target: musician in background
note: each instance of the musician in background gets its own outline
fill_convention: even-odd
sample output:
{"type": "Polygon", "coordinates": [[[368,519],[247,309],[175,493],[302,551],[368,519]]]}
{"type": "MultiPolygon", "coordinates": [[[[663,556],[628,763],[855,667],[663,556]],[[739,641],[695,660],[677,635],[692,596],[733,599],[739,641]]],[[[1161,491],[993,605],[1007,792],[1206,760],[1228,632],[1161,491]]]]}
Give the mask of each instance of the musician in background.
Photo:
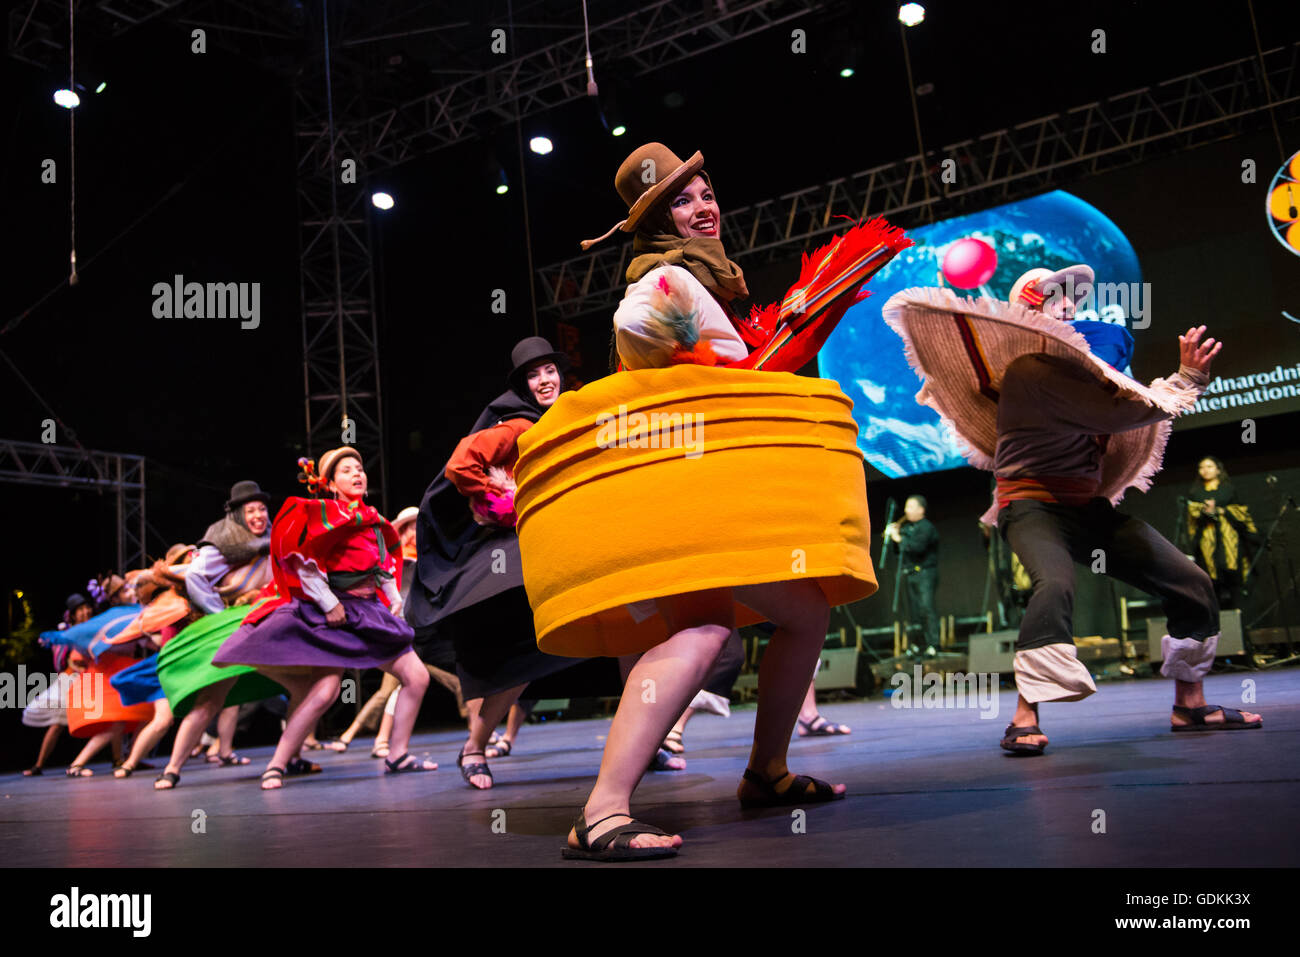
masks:
{"type": "Polygon", "coordinates": [[[1198,463],[1198,479],[1193,482],[1186,499],[1186,519],[1194,560],[1213,579],[1222,609],[1241,608],[1242,580],[1249,570],[1249,559],[1244,549],[1258,547],[1260,541],[1256,527],[1246,505],[1242,503],[1223,463],[1215,457],[1207,456],[1198,463]]]}
{"type": "MultiPolygon", "coordinates": [[[[939,617],[935,607],[935,594],[938,582],[938,556],[939,538],[936,527],[926,517],[927,502],[923,496],[915,495],[907,499],[904,508],[904,520],[886,525],[884,535],[891,548],[900,551],[900,571],[904,576],[911,619],[921,623],[926,644],[925,657],[935,657],[939,644],[939,617]]],[[[920,648],[911,644],[907,653],[911,656],[920,655],[920,648]]]]}

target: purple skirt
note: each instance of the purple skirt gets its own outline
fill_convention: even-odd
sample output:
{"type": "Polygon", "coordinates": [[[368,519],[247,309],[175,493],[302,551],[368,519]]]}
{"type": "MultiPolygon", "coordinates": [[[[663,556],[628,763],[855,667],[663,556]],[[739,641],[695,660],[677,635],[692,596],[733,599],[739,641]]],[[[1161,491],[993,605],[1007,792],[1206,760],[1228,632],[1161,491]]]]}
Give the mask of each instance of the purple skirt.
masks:
{"type": "Polygon", "coordinates": [[[361,598],[346,594],[339,595],[347,620],[338,626],[329,625],[320,609],[312,602],[294,599],[255,624],[242,626],[226,640],[212,660],[215,665],[241,664],[257,667],[316,667],[345,669],[377,667],[389,663],[412,648],[413,631],[409,625],[389,612],[378,599],[361,598]]]}

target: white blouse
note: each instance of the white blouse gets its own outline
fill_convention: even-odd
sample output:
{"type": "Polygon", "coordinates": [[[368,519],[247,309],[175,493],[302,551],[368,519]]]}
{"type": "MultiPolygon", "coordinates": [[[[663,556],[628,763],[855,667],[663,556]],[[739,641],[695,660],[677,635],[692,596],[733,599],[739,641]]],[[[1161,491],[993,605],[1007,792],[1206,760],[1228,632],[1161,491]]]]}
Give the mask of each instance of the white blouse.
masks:
{"type": "Polygon", "coordinates": [[[720,361],[729,362],[744,358],[749,350],[721,306],[687,268],[674,265],[663,265],[653,269],[627,288],[625,295],[614,315],[617,350],[623,366],[630,370],[668,366],[672,355],[680,345],[664,332],[662,325],[648,318],[659,277],[666,275],[670,284],[683,284],[690,294],[701,339],[708,340],[720,361]]]}

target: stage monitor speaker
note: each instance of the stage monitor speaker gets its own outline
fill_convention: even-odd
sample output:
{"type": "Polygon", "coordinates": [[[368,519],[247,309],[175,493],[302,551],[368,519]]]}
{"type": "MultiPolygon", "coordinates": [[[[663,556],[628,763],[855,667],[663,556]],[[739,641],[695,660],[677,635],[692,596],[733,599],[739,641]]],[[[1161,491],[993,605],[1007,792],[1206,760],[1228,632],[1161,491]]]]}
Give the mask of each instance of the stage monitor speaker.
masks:
{"type": "Polygon", "coordinates": [[[855,647],[823,649],[818,670],[814,680],[815,691],[848,690],[860,696],[870,696],[875,690],[876,680],[866,655],[861,653],[855,647]]]}
{"type": "Polygon", "coordinates": [[[820,665],[815,677],[815,690],[853,689],[857,683],[856,669],[858,653],[857,648],[823,648],[820,658],[820,665]]]}
{"type": "MultiPolygon", "coordinates": [[[[1239,656],[1245,654],[1240,608],[1220,611],[1220,622],[1221,632],[1215,657],[1239,656]]],[[[1161,639],[1167,633],[1165,619],[1160,616],[1147,619],[1148,649],[1148,659],[1153,662],[1163,660],[1161,639]]]]}
{"type": "Polygon", "coordinates": [[[1015,644],[1018,636],[1018,629],[990,632],[977,632],[970,636],[968,654],[968,674],[990,673],[1010,673],[1014,671],[1015,644]]]}

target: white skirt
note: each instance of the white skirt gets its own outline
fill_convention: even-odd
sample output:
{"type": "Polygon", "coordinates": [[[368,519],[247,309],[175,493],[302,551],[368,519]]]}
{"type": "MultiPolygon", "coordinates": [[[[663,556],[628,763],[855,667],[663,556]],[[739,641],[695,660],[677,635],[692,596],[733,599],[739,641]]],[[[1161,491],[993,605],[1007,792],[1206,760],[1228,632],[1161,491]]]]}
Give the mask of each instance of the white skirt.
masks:
{"type": "Polygon", "coordinates": [[[67,711],[69,690],[74,680],[72,676],[62,672],[55,683],[35,696],[24,710],[21,719],[23,724],[30,727],[48,727],[68,724],[67,711]]]}

